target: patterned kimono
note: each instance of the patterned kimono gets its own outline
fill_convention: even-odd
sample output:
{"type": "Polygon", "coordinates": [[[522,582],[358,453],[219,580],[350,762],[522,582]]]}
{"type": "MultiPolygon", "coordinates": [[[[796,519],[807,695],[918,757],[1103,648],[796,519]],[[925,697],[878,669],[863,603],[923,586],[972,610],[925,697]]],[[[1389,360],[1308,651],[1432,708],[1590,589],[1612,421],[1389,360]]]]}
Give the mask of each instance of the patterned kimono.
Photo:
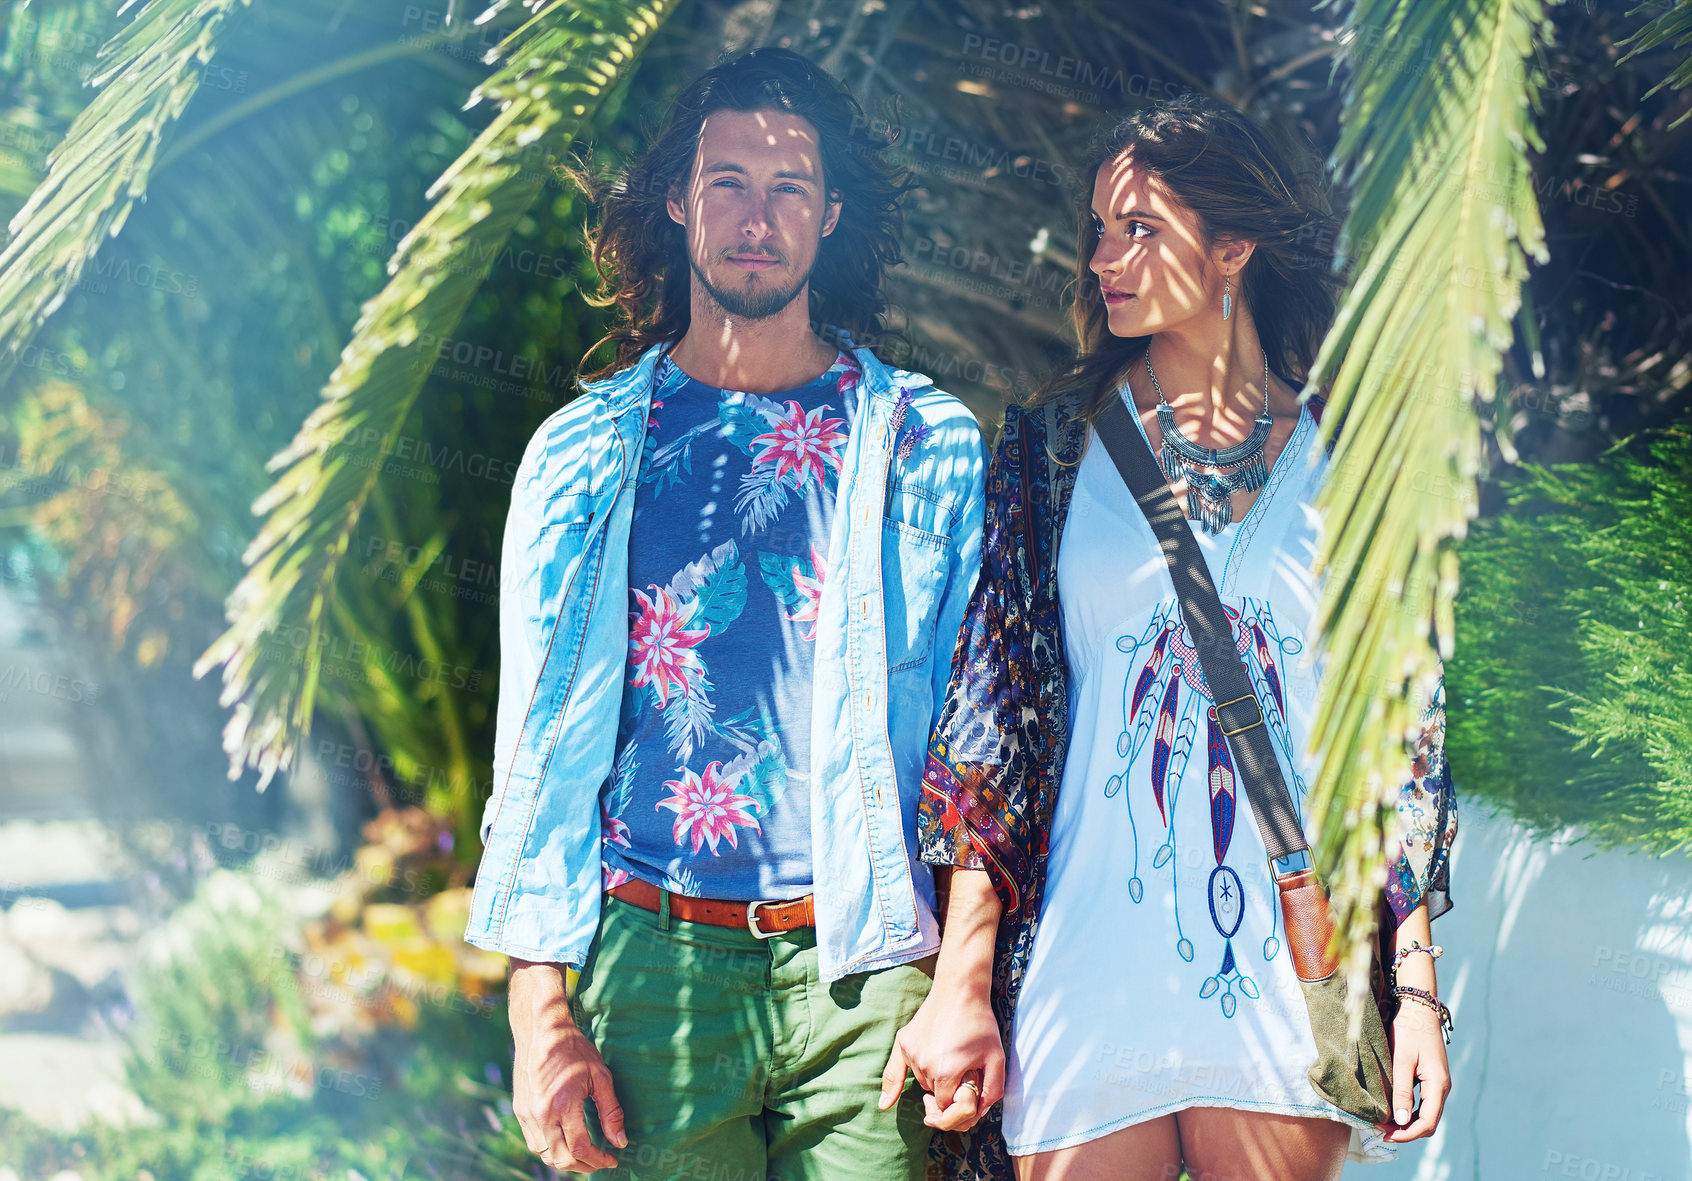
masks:
{"type": "MultiPolygon", "coordinates": [[[[918,821],[920,856],[931,864],[986,869],[1003,907],[994,957],[992,998],[1004,1045],[1011,1046],[1011,1024],[1039,925],[1053,812],[1071,737],[1070,692],[1057,587],[1057,553],[1088,434],[1081,399],[1074,395],[1037,408],[1008,407],[1002,436],[988,472],[982,573],[957,641],[949,690],[931,740],[918,821]]],[[[1448,910],[1448,859],[1456,828],[1455,801],[1443,750],[1443,692],[1428,711],[1400,806],[1412,823],[1403,852],[1389,874],[1385,895],[1396,922],[1427,900],[1431,917],[1448,910]]],[[[935,1136],[928,1176],[953,1181],[1008,1181],[1012,1174],[997,1106],[970,1133],[935,1136]]]]}

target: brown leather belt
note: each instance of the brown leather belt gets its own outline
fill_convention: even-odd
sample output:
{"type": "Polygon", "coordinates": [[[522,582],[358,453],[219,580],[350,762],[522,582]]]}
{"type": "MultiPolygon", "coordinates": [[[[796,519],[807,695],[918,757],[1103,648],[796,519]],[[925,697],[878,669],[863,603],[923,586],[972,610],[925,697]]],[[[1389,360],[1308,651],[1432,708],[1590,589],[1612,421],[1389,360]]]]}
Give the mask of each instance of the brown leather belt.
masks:
{"type": "MultiPolygon", "coordinates": [[[[779,933],[815,926],[813,894],[788,901],[758,901],[745,903],[696,898],[669,892],[669,912],[672,918],[729,928],[745,929],[758,938],[767,939],[779,933]]],[[[653,912],[659,912],[665,890],[639,879],[630,880],[606,892],[611,896],[653,912]]]]}

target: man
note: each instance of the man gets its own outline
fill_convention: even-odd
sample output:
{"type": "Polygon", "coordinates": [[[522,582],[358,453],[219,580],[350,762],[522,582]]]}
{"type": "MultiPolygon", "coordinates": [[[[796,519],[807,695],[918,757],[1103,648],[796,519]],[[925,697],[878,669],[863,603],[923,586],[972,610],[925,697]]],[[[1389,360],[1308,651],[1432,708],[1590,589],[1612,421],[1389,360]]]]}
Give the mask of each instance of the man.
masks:
{"type": "Polygon", "coordinates": [[[513,957],[509,1001],[515,1043],[514,1106],[530,1147],[557,1168],[647,1178],[920,1178],[929,1135],[920,1089],[908,1088],[891,1111],[874,1101],[895,1036],[926,996],[939,943],[931,875],[917,857],[914,826],[927,740],[979,562],[984,450],[974,418],[924,377],[886,367],[867,349],[836,349],[812,325],[848,342],[878,331],[882,268],[898,259],[900,185],[892,177],[857,105],[834,79],[790,51],[764,48],[710,71],[683,92],[654,148],[605,195],[593,255],[626,322],[611,336],[617,359],[537,431],[518,468],[504,542],[495,788],[482,820],[484,847],[466,939],[513,957]]]}

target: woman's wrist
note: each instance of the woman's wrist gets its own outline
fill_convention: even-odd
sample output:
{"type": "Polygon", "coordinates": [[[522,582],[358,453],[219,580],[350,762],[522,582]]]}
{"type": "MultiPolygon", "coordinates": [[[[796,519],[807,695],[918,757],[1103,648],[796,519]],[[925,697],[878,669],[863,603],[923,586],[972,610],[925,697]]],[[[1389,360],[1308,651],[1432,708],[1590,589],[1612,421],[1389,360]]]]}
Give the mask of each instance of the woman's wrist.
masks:
{"type": "Polygon", "coordinates": [[[1408,1028],[1437,1030],[1448,1045],[1454,1025],[1449,1008],[1431,991],[1401,984],[1394,988],[1394,993],[1399,1002],[1399,1009],[1395,1019],[1395,1027],[1402,1021],[1408,1028]]]}
{"type": "Polygon", "coordinates": [[[1403,963],[1391,977],[1391,983],[1395,986],[1401,985],[1414,987],[1438,993],[1437,976],[1431,961],[1422,956],[1403,963]]]}
{"type": "Polygon", "coordinates": [[[1427,943],[1412,936],[1398,941],[1398,948],[1388,967],[1390,981],[1393,986],[1405,985],[1430,992],[1437,992],[1437,978],[1435,962],[1443,953],[1443,948],[1427,943]]]}
{"type": "Polygon", "coordinates": [[[1401,966],[1414,960],[1419,956],[1426,956],[1430,962],[1443,955],[1444,950],[1441,946],[1422,942],[1412,937],[1406,942],[1400,942],[1392,960],[1391,967],[1396,972],[1401,966]]]}

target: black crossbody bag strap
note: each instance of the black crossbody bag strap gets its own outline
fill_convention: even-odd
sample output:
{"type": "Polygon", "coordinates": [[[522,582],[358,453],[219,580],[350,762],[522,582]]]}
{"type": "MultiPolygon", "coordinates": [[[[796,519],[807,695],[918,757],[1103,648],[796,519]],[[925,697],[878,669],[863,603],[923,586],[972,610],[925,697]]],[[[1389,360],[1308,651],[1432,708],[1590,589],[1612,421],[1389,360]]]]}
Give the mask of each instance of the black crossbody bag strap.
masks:
{"type": "Polygon", "coordinates": [[[1189,637],[1197,651],[1202,672],[1215,701],[1217,718],[1233,760],[1238,782],[1244,787],[1271,862],[1309,849],[1274,751],[1249,674],[1239,657],[1233,630],[1192,530],[1150,448],[1131,419],[1123,397],[1113,395],[1094,420],[1094,429],[1153,530],[1169,566],[1189,637]]]}

